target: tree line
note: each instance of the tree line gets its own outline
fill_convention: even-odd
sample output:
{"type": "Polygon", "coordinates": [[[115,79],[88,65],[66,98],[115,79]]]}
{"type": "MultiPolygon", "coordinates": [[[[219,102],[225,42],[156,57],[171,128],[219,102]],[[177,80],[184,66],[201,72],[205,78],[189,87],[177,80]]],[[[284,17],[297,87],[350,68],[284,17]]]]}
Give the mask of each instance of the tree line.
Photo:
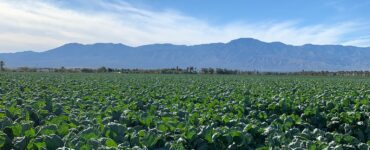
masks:
{"type": "Polygon", "coordinates": [[[67,73],[111,73],[134,74],[206,74],[213,75],[211,74],[218,75],[292,75],[315,76],[357,76],[370,77],[370,71],[337,71],[333,72],[329,71],[310,71],[288,72],[272,72],[250,71],[245,71],[228,69],[216,68],[208,68],[194,69],[190,69],[191,67],[186,68],[182,69],[171,68],[157,69],[122,69],[108,68],[104,67],[93,69],[95,68],[36,68],[21,67],[14,69],[2,69],[2,72],[44,72],[67,73]]]}
{"type": "Polygon", "coordinates": [[[294,72],[273,72],[253,70],[254,71],[246,71],[234,69],[218,68],[201,68],[199,69],[195,67],[191,66],[184,68],[179,67],[158,69],[140,69],[118,68],[101,67],[99,68],[67,68],[63,67],[57,68],[32,68],[28,67],[10,68],[5,68],[5,62],[0,60],[0,71],[5,72],[47,72],[70,73],[114,73],[137,74],[223,74],[228,75],[226,74],[245,75],[295,75],[318,76],[361,76],[370,77],[370,71],[305,71],[305,70],[294,72]]]}

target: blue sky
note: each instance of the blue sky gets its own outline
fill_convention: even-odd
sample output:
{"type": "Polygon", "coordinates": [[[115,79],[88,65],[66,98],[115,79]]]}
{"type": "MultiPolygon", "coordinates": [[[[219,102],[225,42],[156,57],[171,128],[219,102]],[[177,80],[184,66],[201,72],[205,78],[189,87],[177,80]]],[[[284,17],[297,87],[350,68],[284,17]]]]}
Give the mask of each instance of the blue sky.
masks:
{"type": "Polygon", "coordinates": [[[271,0],[184,0],[80,0],[47,0],[43,1],[33,0],[7,0],[0,2],[0,52],[12,52],[28,50],[43,51],[71,42],[88,43],[106,42],[113,43],[121,43],[133,46],[155,43],[169,43],[189,45],[216,42],[227,42],[236,38],[249,37],[268,42],[279,41],[294,45],[302,45],[307,43],[318,44],[336,44],[360,46],[365,47],[370,46],[370,8],[370,1],[362,0],[271,0]]]}
{"type": "Polygon", "coordinates": [[[194,17],[205,19],[214,23],[225,23],[237,21],[266,21],[275,20],[279,21],[284,20],[299,20],[309,24],[316,24],[346,21],[357,19],[360,20],[370,18],[370,10],[368,9],[370,5],[370,1],[362,0],[353,1],[353,0],[288,0],[213,0],[185,0],[181,1],[171,0],[159,0],[155,1],[151,0],[128,0],[127,2],[140,6],[145,6],[148,8],[160,11],[164,9],[173,9],[194,17]]]}

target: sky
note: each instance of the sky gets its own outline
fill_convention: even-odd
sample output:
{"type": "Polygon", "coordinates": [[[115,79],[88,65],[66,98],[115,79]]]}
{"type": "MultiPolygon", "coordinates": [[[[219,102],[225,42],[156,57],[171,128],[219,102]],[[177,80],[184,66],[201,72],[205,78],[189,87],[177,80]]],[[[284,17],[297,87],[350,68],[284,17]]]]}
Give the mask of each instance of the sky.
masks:
{"type": "Polygon", "coordinates": [[[100,43],[120,43],[131,46],[137,46],[156,43],[168,43],[186,45],[220,42],[225,43],[238,38],[253,38],[268,42],[278,41],[293,45],[316,44],[331,44],[350,45],[364,47],[370,47],[370,8],[370,1],[365,0],[260,0],[125,0],[0,0],[0,52],[43,51],[57,47],[67,43],[81,43],[85,44],[100,43]]]}

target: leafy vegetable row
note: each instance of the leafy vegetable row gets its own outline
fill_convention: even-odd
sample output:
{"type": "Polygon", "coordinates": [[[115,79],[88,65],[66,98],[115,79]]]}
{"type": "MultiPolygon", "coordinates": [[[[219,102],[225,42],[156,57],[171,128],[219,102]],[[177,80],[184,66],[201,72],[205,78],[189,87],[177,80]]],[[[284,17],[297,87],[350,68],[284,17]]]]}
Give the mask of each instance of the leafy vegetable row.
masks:
{"type": "Polygon", "coordinates": [[[69,148],[78,149],[335,149],[353,149],[368,150],[370,143],[370,113],[370,79],[352,78],[306,77],[256,76],[167,75],[86,74],[52,74],[30,73],[2,73],[0,77],[0,96],[1,100],[0,111],[0,148],[5,149],[65,149],[69,148]]]}

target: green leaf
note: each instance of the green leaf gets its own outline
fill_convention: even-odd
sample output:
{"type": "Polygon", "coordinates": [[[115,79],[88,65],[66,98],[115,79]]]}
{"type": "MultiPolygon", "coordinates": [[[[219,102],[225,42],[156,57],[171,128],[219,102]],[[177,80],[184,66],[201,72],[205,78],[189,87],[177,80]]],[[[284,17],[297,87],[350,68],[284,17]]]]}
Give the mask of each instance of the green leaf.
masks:
{"type": "Polygon", "coordinates": [[[53,134],[55,135],[51,135],[44,137],[44,140],[46,144],[46,148],[49,149],[56,149],[63,146],[64,144],[63,140],[57,135],[53,134]]]}
{"type": "Polygon", "coordinates": [[[193,138],[197,133],[195,129],[193,128],[192,128],[188,130],[185,134],[186,139],[190,140],[193,139],[193,138]]]}
{"type": "Polygon", "coordinates": [[[112,139],[108,139],[105,143],[106,146],[111,147],[116,147],[114,148],[118,147],[117,143],[113,140],[112,139]]]}
{"type": "Polygon", "coordinates": [[[103,133],[103,135],[106,137],[108,137],[112,139],[116,142],[118,143],[122,143],[124,140],[124,138],[126,134],[126,126],[124,126],[120,124],[112,122],[111,122],[104,126],[103,133]]]}
{"type": "Polygon", "coordinates": [[[161,137],[156,135],[157,134],[150,133],[150,132],[148,133],[142,138],[141,143],[142,143],[149,148],[150,148],[156,144],[161,137]]]}
{"type": "Polygon", "coordinates": [[[44,142],[36,142],[38,143],[34,143],[39,150],[42,149],[46,149],[46,143],[44,142]]]}
{"type": "Polygon", "coordinates": [[[1,112],[0,115],[0,120],[4,119],[6,116],[6,114],[1,112]]]}
{"type": "Polygon", "coordinates": [[[84,130],[79,133],[80,137],[86,140],[93,139],[95,139],[99,137],[98,132],[92,128],[90,128],[92,127],[88,128],[84,130]]]}
{"type": "Polygon", "coordinates": [[[6,134],[1,131],[0,132],[0,148],[1,148],[5,145],[7,136],[6,135],[6,134]]]}
{"type": "Polygon", "coordinates": [[[21,136],[22,132],[22,126],[20,124],[16,124],[11,127],[11,128],[14,136],[17,137],[21,136]]]}
{"type": "Polygon", "coordinates": [[[57,130],[58,134],[63,135],[67,135],[69,131],[69,125],[66,123],[61,123],[63,124],[59,125],[57,130]]]}
{"type": "Polygon", "coordinates": [[[230,136],[235,137],[239,137],[243,134],[239,131],[232,131],[228,134],[230,134],[230,136]]]}
{"type": "Polygon", "coordinates": [[[25,131],[24,135],[27,137],[34,137],[36,134],[34,129],[32,128],[28,129],[30,130],[25,131]]]}
{"type": "Polygon", "coordinates": [[[88,150],[92,149],[90,145],[86,144],[85,144],[81,146],[80,149],[81,150],[88,150]]]}
{"type": "Polygon", "coordinates": [[[13,105],[8,108],[6,112],[8,117],[11,118],[15,119],[16,117],[16,116],[20,115],[22,111],[21,110],[21,109],[17,107],[17,106],[13,104],[13,105]]]}
{"type": "Polygon", "coordinates": [[[145,130],[140,130],[138,133],[138,134],[140,137],[144,137],[146,132],[145,130]]]}
{"type": "Polygon", "coordinates": [[[158,129],[159,130],[163,132],[167,132],[168,128],[163,124],[161,124],[157,127],[158,129]]]}
{"type": "Polygon", "coordinates": [[[57,132],[58,128],[55,124],[50,124],[52,125],[46,125],[40,128],[39,133],[38,131],[37,135],[48,135],[55,134],[57,132]]]}

